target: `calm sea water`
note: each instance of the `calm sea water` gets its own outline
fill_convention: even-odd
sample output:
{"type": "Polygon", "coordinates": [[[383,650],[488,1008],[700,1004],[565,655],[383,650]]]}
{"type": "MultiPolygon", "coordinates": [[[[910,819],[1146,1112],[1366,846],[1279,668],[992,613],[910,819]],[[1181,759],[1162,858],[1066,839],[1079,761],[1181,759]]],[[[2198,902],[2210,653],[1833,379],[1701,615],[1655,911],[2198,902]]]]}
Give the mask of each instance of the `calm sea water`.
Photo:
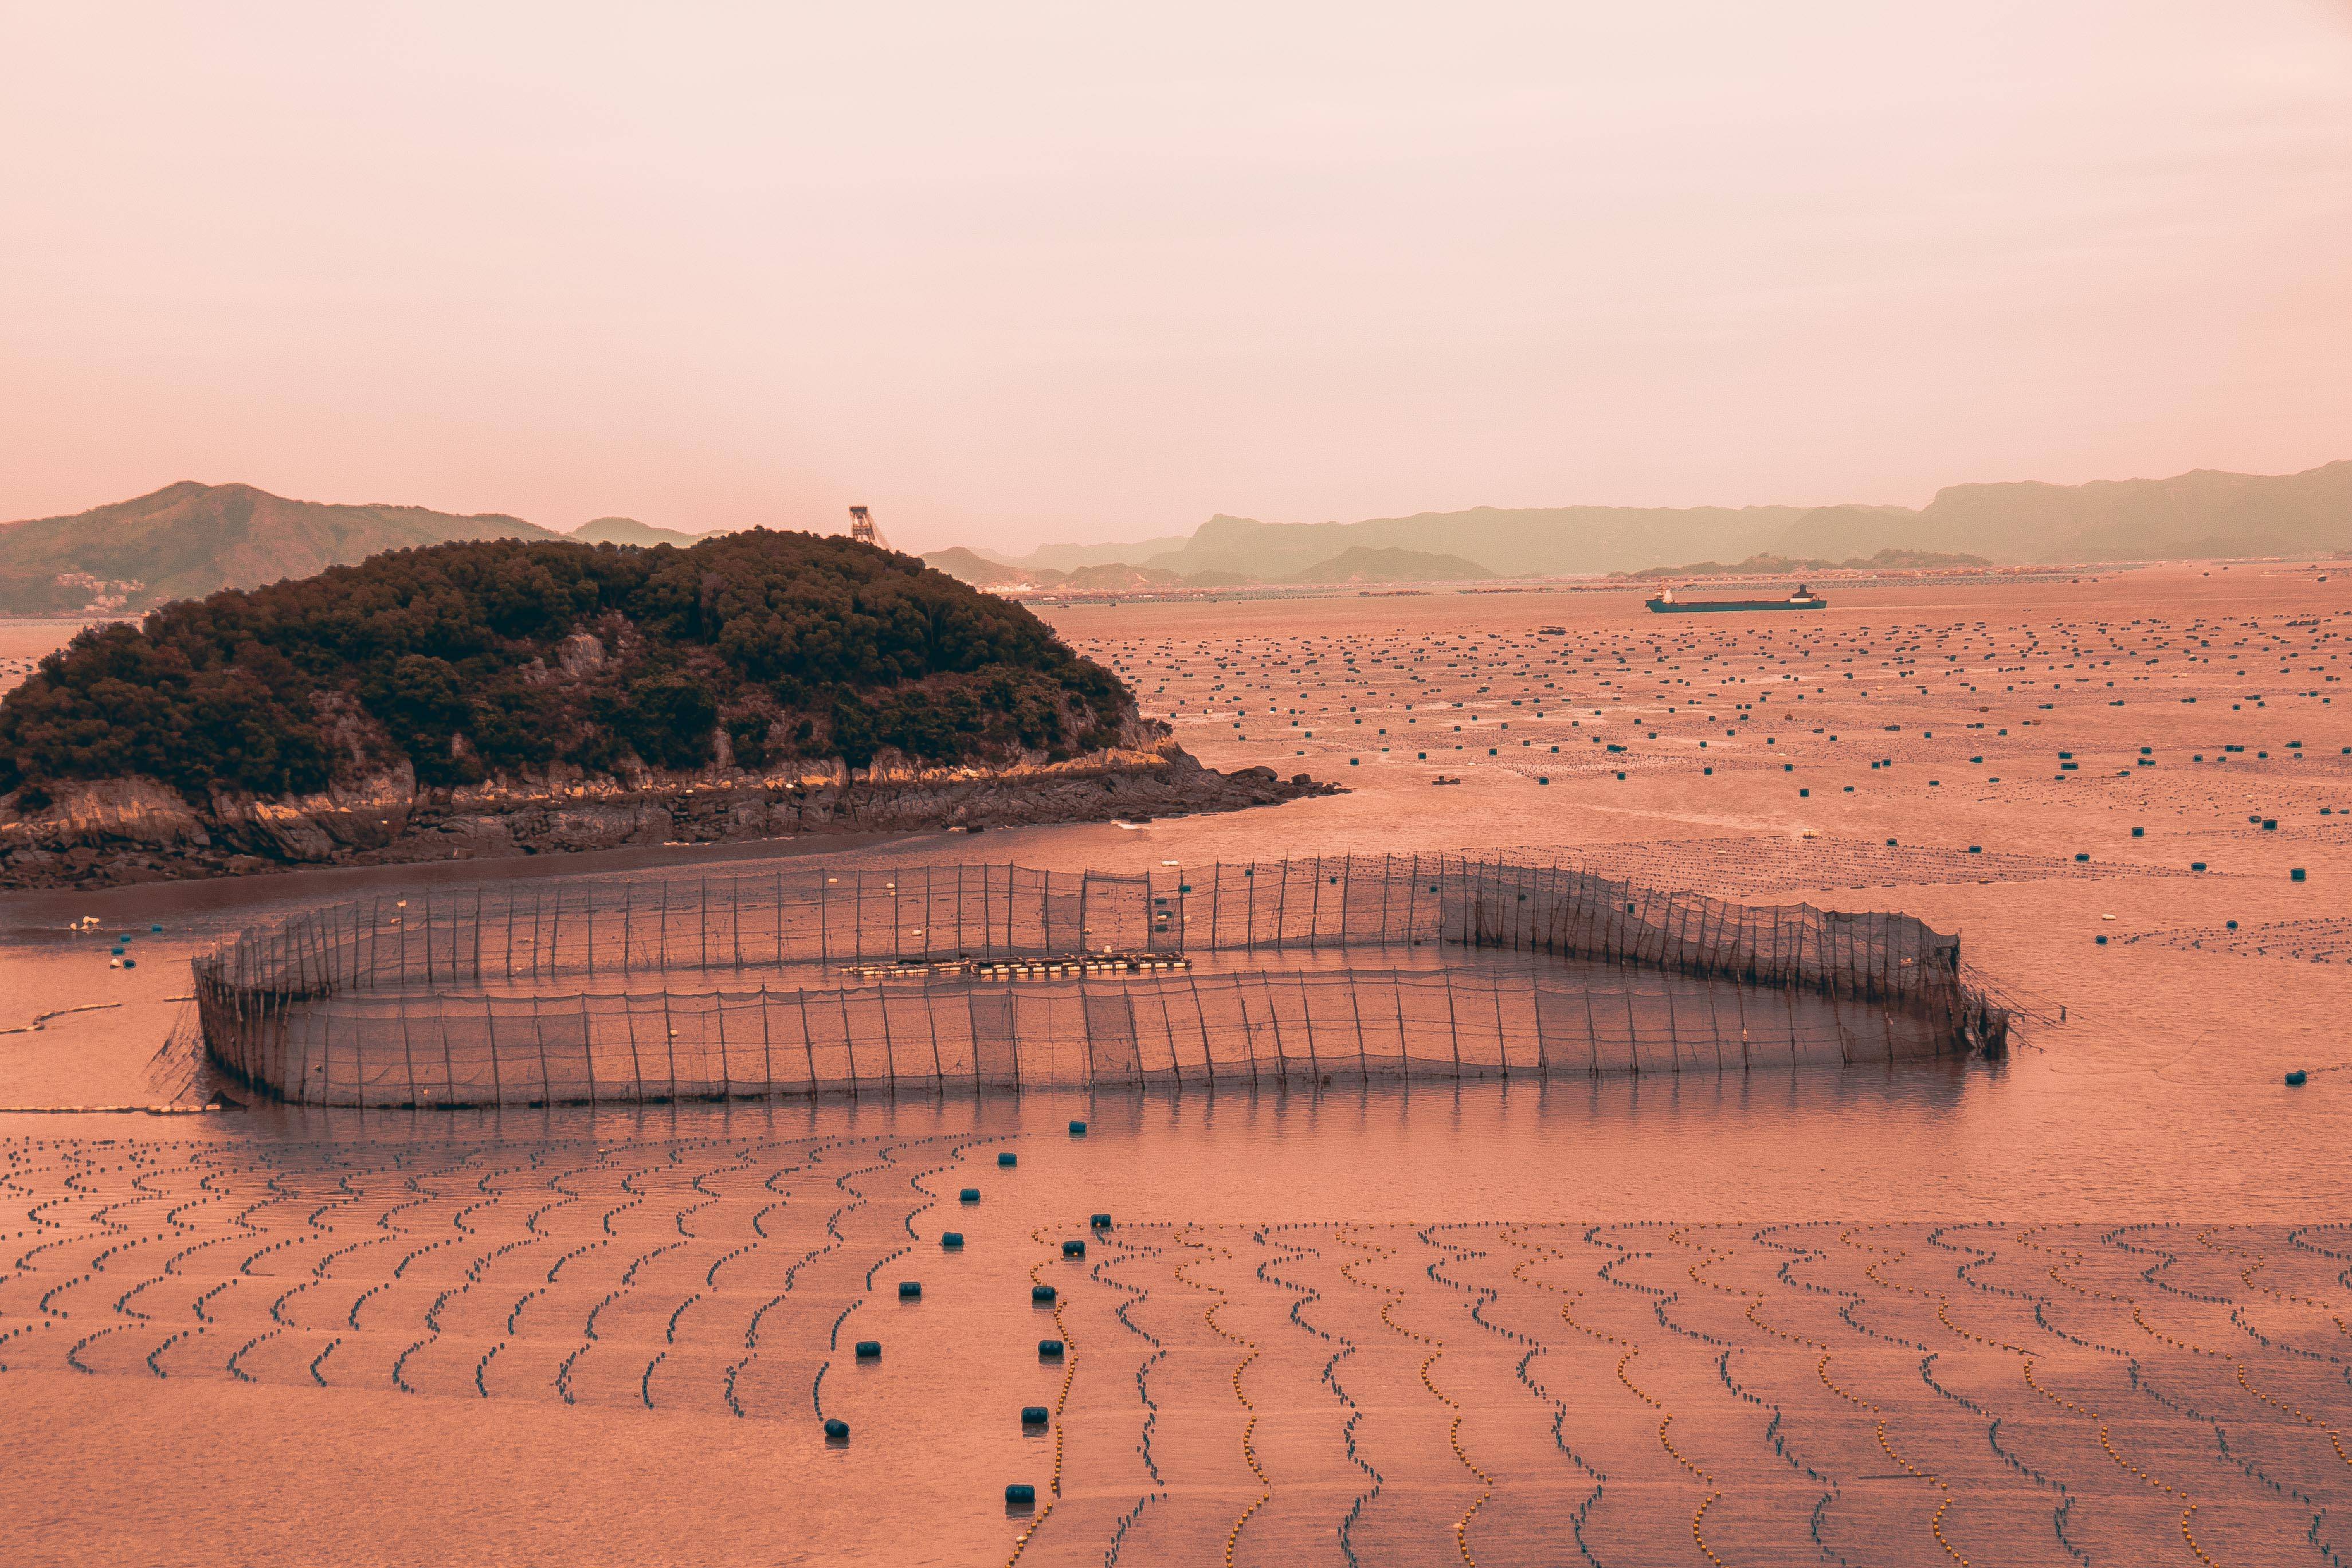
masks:
{"type": "MultiPolygon", "coordinates": [[[[17,1440],[0,1545],[8,1561],[1192,1562],[2325,1562],[2352,1483],[2335,1446],[2352,1416],[2347,967],[2340,952],[2344,712],[2328,697],[2325,631],[2303,628],[2256,705],[2237,678],[2153,646],[2318,618],[2307,580],[2168,588],[2155,626],[2140,582],[1897,594],[1832,611],[1843,669],[1910,676],[1942,636],[1979,675],[1809,694],[1802,723],[1750,718],[1797,634],[1655,624],[1618,602],[1565,596],[1070,610],[1065,629],[1127,668],[1204,757],[1310,767],[1354,794],[1229,817],[828,846],[846,864],[970,858],[1076,868],[1427,847],[1584,852],[1625,873],[1746,897],[1906,909],[1963,936],[1970,964],[2034,1013],[2007,1063],[1324,1091],[361,1114],[267,1106],[200,1116],[0,1113],[0,1402],[17,1440]],[[2168,688],[1960,691],[2075,676],[2065,647],[2147,646],[2168,688]],[[1411,718],[1464,749],[1423,762],[1359,738],[1411,718]]],[[[0,899],[0,1061],[12,1107],[194,1104],[214,1088],[184,1044],[186,957],[241,924],[366,889],[730,863],[806,850],[743,847],[0,899]],[[123,931],[138,967],[107,967],[123,931]]]]}

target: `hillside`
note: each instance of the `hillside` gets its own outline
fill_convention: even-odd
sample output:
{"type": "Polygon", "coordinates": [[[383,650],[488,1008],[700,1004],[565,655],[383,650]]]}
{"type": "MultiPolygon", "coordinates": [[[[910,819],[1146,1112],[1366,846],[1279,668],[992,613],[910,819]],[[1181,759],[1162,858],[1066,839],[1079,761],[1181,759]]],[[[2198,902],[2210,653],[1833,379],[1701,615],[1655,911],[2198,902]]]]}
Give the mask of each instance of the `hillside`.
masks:
{"type": "Polygon", "coordinates": [[[0,524],[0,614],[64,614],[95,604],[101,609],[135,612],[174,599],[310,574],[389,550],[491,538],[553,540],[555,533],[505,514],[453,515],[418,507],[331,504],[287,500],[245,485],[213,486],[184,481],[142,497],[71,515],[0,524]]]}
{"type": "Polygon", "coordinates": [[[573,531],[569,537],[583,543],[611,543],[640,547],[667,544],[688,548],[708,536],[656,527],[625,517],[608,517],[593,520],[573,531]]]}
{"type": "Polygon", "coordinates": [[[1166,570],[1137,567],[1118,562],[1079,567],[1066,575],[1058,585],[1072,592],[1146,592],[1180,589],[1191,585],[1184,575],[1166,570]]]}
{"type": "Polygon", "coordinates": [[[925,553],[921,558],[925,564],[973,586],[994,589],[1024,586],[1050,586],[1062,582],[1065,573],[1043,568],[1027,569],[1005,564],[969,548],[959,546],[925,553]]]}
{"type": "Polygon", "coordinates": [[[2230,554],[2248,555],[2330,552],[2352,547],[2352,461],[2339,461],[2297,474],[2272,477],[2200,470],[2167,479],[2100,481],[2072,487],[2032,483],[1959,485],[1944,489],[1918,515],[1918,523],[1885,541],[1934,549],[1964,549],[2006,560],[2038,562],[2121,560],[2230,554]]]}
{"type": "Polygon", "coordinates": [[[1473,581],[1491,579],[1496,574],[1478,563],[1454,555],[1393,547],[1381,548],[1356,544],[1284,580],[1299,584],[1473,581]]]}
{"type": "Polygon", "coordinates": [[[617,517],[596,519],[568,536],[501,513],[456,515],[412,506],[337,504],[289,500],[242,484],[212,486],[186,480],[144,496],[76,514],[0,524],[0,615],[135,614],[173,600],[305,576],[388,551],[482,539],[572,540],[639,546],[695,544],[702,537],[617,517]]]}
{"type": "Polygon", "coordinates": [[[1101,747],[1132,712],[1131,697],[1110,673],[1072,653],[1025,608],[971,590],[904,557],[836,538],[757,531],[715,538],[681,552],[616,551],[553,541],[467,542],[383,555],[310,577],[167,605],[137,628],[121,623],[86,632],[0,700],[0,795],[24,786],[42,797],[65,783],[134,777],[160,780],[197,802],[221,790],[298,795],[401,769],[427,787],[474,784],[493,776],[590,775],[835,761],[863,767],[887,748],[920,762],[956,763],[1101,747]]]}

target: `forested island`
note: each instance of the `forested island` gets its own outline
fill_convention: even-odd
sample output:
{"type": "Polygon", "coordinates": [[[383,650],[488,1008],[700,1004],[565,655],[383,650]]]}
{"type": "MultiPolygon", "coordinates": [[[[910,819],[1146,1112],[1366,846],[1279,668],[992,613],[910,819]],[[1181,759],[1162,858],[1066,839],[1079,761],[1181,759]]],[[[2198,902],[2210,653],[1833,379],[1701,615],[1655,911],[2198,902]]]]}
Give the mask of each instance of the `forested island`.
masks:
{"type": "Polygon", "coordinates": [[[1226,777],[1202,768],[1141,715],[1115,675],[1069,649],[1031,612],[893,552],[835,537],[753,530],[677,548],[494,539],[390,552],[298,580],[219,592],[81,634],[0,703],[0,874],[18,885],[256,870],[276,864],[415,859],[866,828],[970,826],[1218,809],[1285,798],[1316,787],[1258,769],[1226,777]]]}

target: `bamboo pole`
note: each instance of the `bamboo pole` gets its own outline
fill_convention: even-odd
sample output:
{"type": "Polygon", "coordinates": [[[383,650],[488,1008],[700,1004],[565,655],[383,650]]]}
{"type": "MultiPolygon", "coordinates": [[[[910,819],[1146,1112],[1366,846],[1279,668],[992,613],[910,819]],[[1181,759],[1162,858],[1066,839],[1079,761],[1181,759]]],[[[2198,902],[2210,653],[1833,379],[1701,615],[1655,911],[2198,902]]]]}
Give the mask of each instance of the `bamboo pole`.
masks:
{"type": "Polygon", "coordinates": [[[814,1037],[808,1012],[806,988],[795,988],[802,1025],[802,1035],[812,1096],[817,1091],[818,1080],[814,1057],[814,1037]]]}
{"type": "Polygon", "coordinates": [[[1441,971],[1444,985],[1450,1039],[1452,1047],[1454,1079],[1458,1083],[1461,1079],[1459,1025],[1454,1004],[1453,969],[1449,966],[1441,971]]]}
{"type": "Polygon", "coordinates": [[[493,1104],[504,1106],[502,1079],[495,1026],[495,1013],[491,999],[486,994],[483,999],[485,1011],[486,1032],[493,1081],[493,1104]]]}

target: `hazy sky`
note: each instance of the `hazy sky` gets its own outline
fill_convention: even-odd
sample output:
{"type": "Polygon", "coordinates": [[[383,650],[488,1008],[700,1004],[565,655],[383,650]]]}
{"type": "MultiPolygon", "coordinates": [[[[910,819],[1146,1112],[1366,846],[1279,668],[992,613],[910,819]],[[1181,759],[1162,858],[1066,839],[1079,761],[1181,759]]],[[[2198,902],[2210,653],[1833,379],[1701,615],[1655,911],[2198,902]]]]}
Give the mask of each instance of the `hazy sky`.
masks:
{"type": "Polygon", "coordinates": [[[1186,531],[1214,510],[1309,521],[1488,504],[1905,501],[1959,479],[2153,476],[2200,466],[2284,472],[2352,455],[2352,5],[2341,0],[1709,4],[986,5],[37,5],[0,0],[0,518],[71,511],[184,479],[247,481],[297,497],[509,511],[560,528],[611,512],[674,527],[830,526],[863,500],[898,543],[1027,543],[1186,531]]]}

